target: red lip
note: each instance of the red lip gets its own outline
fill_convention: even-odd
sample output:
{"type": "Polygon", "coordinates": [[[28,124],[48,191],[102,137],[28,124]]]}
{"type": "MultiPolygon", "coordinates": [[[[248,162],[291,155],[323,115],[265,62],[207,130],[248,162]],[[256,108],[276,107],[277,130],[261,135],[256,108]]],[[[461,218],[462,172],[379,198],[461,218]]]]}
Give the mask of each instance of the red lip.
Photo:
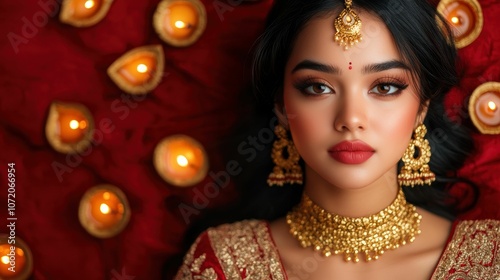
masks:
{"type": "Polygon", "coordinates": [[[343,141],[332,147],[328,151],[331,157],[340,162],[346,164],[359,164],[364,162],[370,158],[373,154],[375,152],[373,148],[360,140],[354,141],[343,141]]]}

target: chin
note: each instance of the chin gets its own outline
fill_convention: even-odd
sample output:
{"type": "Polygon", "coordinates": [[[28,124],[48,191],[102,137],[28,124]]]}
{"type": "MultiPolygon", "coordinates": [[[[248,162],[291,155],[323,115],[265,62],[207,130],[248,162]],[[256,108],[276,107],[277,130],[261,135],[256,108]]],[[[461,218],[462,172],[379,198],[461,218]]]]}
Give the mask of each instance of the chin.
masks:
{"type": "Polygon", "coordinates": [[[333,180],[328,182],[332,186],[336,188],[336,189],[347,190],[357,190],[365,188],[374,183],[374,181],[366,180],[356,180],[356,182],[334,181],[333,180]]]}

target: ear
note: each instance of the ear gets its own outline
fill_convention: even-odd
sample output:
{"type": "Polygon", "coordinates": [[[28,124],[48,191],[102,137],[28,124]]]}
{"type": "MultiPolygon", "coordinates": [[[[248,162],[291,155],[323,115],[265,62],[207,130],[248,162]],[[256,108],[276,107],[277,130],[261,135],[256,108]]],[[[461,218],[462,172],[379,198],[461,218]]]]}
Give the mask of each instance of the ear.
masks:
{"type": "Polygon", "coordinates": [[[287,117],[286,110],[284,106],[281,106],[276,103],[274,107],[274,111],[278,119],[280,124],[286,129],[290,128],[289,127],[289,125],[287,117]]]}
{"type": "Polygon", "coordinates": [[[414,127],[415,129],[418,125],[422,124],[427,114],[430,102],[430,100],[429,100],[424,103],[426,104],[423,104],[421,109],[416,118],[416,121],[414,127]]]}

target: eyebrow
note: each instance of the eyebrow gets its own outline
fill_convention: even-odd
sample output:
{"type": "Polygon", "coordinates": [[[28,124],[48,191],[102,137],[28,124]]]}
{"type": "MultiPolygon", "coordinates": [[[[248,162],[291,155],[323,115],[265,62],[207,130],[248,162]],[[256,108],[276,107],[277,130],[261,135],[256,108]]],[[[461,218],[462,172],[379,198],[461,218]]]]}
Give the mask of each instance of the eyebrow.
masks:
{"type": "Polygon", "coordinates": [[[343,72],[338,67],[330,65],[324,64],[310,60],[304,60],[298,64],[293,68],[292,73],[294,73],[298,71],[303,69],[307,69],[314,70],[331,74],[335,74],[339,75],[343,72]]]}
{"type": "MultiPolygon", "coordinates": [[[[292,69],[292,74],[300,70],[307,69],[314,70],[331,74],[341,75],[342,71],[340,68],[332,65],[324,64],[310,60],[304,60],[298,64],[292,69]]],[[[402,69],[407,71],[411,71],[411,69],[408,65],[401,61],[395,60],[391,60],[389,61],[380,63],[376,63],[367,65],[362,69],[362,73],[365,74],[380,72],[391,69],[402,69]]]]}
{"type": "Polygon", "coordinates": [[[391,69],[400,69],[408,71],[411,71],[411,69],[408,65],[401,61],[395,60],[391,60],[386,62],[380,63],[371,64],[367,65],[363,68],[362,73],[367,74],[371,73],[380,72],[391,69]]]}

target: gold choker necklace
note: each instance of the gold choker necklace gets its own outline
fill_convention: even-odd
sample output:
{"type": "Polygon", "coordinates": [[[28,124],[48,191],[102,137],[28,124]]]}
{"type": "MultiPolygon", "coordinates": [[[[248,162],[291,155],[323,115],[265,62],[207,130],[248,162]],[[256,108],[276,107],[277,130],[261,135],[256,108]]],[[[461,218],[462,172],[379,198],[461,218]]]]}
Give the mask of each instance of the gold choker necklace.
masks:
{"type": "Polygon", "coordinates": [[[346,261],[359,262],[358,253],[364,253],[366,261],[376,260],[383,254],[385,250],[394,249],[409,242],[413,242],[416,235],[420,234],[419,226],[422,217],[416,211],[416,207],[406,201],[404,194],[400,188],[397,198],[387,207],[378,213],[367,217],[353,218],[345,217],[330,213],[316,204],[304,193],[301,202],[285,216],[290,227],[290,233],[296,238],[304,248],[311,247],[318,251],[322,251],[323,255],[327,257],[333,254],[343,254],[346,261]]]}

